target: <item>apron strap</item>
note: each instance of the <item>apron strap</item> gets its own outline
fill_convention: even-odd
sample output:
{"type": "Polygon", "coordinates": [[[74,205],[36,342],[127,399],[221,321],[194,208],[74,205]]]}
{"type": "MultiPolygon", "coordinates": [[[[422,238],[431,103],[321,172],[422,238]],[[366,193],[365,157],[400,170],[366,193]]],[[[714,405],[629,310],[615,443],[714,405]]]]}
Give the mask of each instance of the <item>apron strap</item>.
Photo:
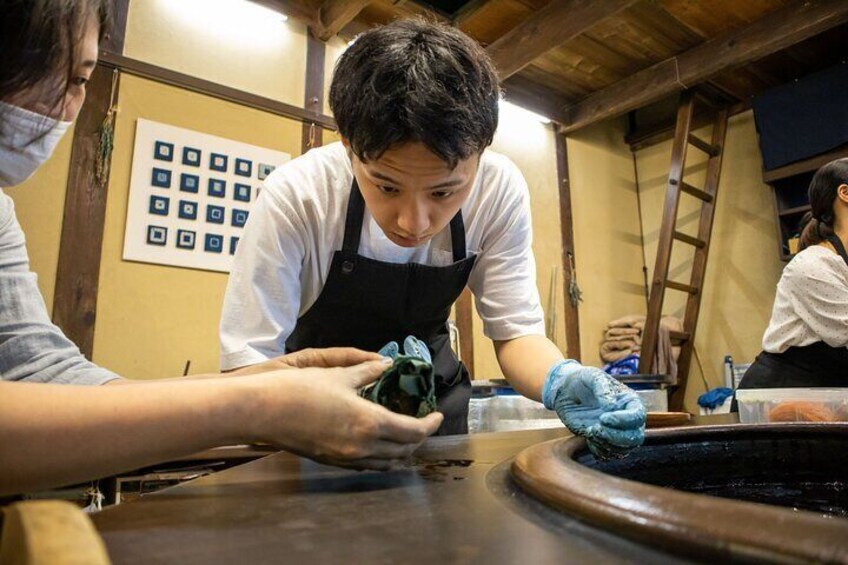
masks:
{"type": "Polygon", "coordinates": [[[834,247],[837,252],[842,258],[848,266],[848,253],[845,248],[840,238],[834,235],[827,238],[827,239],[834,247]]]}
{"type": "Polygon", "coordinates": [[[453,258],[454,262],[458,262],[464,260],[467,254],[464,223],[461,208],[452,219],[450,223],[451,234],[453,254],[453,258]]]}
{"type": "MultiPolygon", "coordinates": [[[[365,208],[365,203],[355,177],[352,184],[346,215],[345,228],[343,243],[343,250],[354,254],[358,253],[361,235],[362,225],[365,208]]],[[[461,261],[467,257],[464,223],[460,209],[450,222],[453,257],[454,262],[461,261]]]]}
{"type": "Polygon", "coordinates": [[[343,245],[343,250],[355,254],[358,252],[360,242],[363,218],[365,206],[363,198],[356,179],[354,178],[351,189],[346,217],[343,245]]]}

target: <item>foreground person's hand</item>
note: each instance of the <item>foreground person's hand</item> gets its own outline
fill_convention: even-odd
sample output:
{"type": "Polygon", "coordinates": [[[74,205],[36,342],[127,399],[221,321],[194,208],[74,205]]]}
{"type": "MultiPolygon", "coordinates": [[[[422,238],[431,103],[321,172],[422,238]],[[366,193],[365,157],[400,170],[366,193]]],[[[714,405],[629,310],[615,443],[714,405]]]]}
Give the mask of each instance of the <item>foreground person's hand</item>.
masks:
{"type": "Polygon", "coordinates": [[[232,372],[231,375],[245,375],[256,374],[276,370],[298,368],[321,368],[348,367],[371,361],[378,361],[382,358],[380,354],[349,347],[335,347],[331,348],[310,348],[280,356],[254,365],[247,366],[232,372]]]}
{"type": "Polygon", "coordinates": [[[563,360],[554,365],[548,373],[543,390],[543,402],[547,409],[555,410],[562,421],[574,434],[584,436],[592,453],[598,458],[605,459],[622,457],[643,443],[646,418],[644,406],[636,393],[601,370],[593,367],[585,367],[572,360],[563,360]]]}
{"type": "Polygon", "coordinates": [[[312,368],[280,371],[238,379],[250,390],[250,400],[247,404],[250,440],[265,442],[324,463],[360,468],[389,469],[399,461],[409,457],[416,448],[441,425],[444,416],[437,412],[420,419],[396,414],[357,395],[358,389],[376,380],[388,365],[382,361],[372,361],[351,367],[328,369],[312,368]]]}

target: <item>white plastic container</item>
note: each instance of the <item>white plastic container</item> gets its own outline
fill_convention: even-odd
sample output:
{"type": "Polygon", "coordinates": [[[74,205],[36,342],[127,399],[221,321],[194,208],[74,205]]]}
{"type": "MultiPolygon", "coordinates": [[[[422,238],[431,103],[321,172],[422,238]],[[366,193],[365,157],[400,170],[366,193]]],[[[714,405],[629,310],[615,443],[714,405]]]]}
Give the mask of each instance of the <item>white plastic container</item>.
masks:
{"type": "Polygon", "coordinates": [[[736,396],[739,407],[739,415],[741,423],[802,422],[848,422],[848,388],[831,389],[813,388],[784,388],[780,389],[752,389],[736,390],[736,396]]]}
{"type": "Polygon", "coordinates": [[[664,389],[648,389],[646,390],[635,390],[644,405],[646,412],[668,412],[668,392],[664,389]]]}

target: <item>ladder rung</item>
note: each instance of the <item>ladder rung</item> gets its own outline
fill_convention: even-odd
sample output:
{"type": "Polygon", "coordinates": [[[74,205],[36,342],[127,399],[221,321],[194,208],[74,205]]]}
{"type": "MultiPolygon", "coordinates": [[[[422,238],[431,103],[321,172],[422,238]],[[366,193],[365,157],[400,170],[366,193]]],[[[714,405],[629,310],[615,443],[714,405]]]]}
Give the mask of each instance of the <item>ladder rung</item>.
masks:
{"type": "Polygon", "coordinates": [[[680,183],[681,190],[708,203],[712,202],[714,198],[713,195],[710,194],[685,182],[680,183]]]}
{"type": "Polygon", "coordinates": [[[688,293],[693,295],[698,293],[698,289],[692,286],[681,283],[675,281],[667,280],[665,286],[672,289],[688,293]]]}
{"type": "Polygon", "coordinates": [[[677,231],[673,231],[673,237],[678,240],[691,245],[699,248],[703,248],[706,246],[706,242],[702,240],[685,234],[677,231]]]}
{"type": "Polygon", "coordinates": [[[688,341],[691,337],[691,334],[688,332],[684,332],[670,331],[669,334],[670,339],[674,342],[679,343],[688,341]]]}
{"type": "Polygon", "coordinates": [[[721,152],[720,148],[704,141],[696,136],[690,133],[688,136],[688,142],[702,151],[712,157],[718,156],[721,152]]]}

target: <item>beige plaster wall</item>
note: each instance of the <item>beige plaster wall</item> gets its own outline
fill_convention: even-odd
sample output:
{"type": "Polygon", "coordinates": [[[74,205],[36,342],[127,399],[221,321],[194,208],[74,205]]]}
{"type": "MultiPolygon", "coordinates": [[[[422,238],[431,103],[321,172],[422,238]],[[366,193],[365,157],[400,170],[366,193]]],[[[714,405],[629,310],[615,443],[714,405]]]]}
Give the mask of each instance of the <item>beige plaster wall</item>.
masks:
{"type": "Polygon", "coordinates": [[[124,52],[126,56],[200,78],[298,106],[303,107],[306,63],[306,26],[293,18],[283,19],[278,13],[249,2],[226,2],[206,0],[134,0],[130,1],[124,52]]]}
{"type": "MultiPolygon", "coordinates": [[[[514,161],[522,172],[529,186],[534,237],[533,246],[537,269],[537,284],[547,321],[550,314],[551,298],[551,267],[557,267],[557,282],[555,288],[557,313],[554,340],[564,351],[565,347],[565,336],[561,258],[562,252],[554,134],[552,126],[530,119],[509,118],[502,113],[499,127],[491,149],[507,156],[514,161]]],[[[474,379],[502,378],[491,341],[483,335],[482,322],[475,312],[473,325],[474,333],[474,379]]]]}
{"type": "Polygon", "coordinates": [[[579,318],[582,360],[584,364],[601,366],[598,350],[603,331],[610,320],[633,313],[644,313],[646,309],[642,271],[642,254],[639,230],[633,161],[629,148],[623,141],[624,121],[619,119],[590,126],[568,137],[568,157],[573,215],[577,281],[583,292],[583,301],[579,307],[579,318]]]}
{"type": "Polygon", "coordinates": [[[121,84],[112,168],[107,206],[97,307],[98,311],[93,356],[96,362],[131,378],[156,378],[181,374],[187,360],[191,361],[191,373],[218,372],[218,326],[227,274],[123,261],[122,254],[135,126],[137,118],[144,118],[289,153],[293,156],[300,155],[301,123],[134,77],[124,76],[121,84]]]}
{"type": "MultiPolygon", "coordinates": [[[[693,358],[685,404],[692,411],[697,411],[696,397],[704,392],[703,375],[710,388],[723,385],[723,359],[726,354],[732,355],[736,363],[750,362],[761,349],[761,340],[770,316],[775,290],[783,265],[776,252],[775,240],[777,231],[770,188],[762,182],[762,168],[752,111],[731,118],[728,128],[711,245],[695,345],[701,365],[693,358]]],[[[636,153],[642,200],[642,216],[645,228],[645,243],[649,272],[653,271],[671,150],[671,140],[636,153]]],[[[692,256],[691,247],[676,242],[672,256],[671,278],[688,283],[692,256]]],[[[680,212],[682,231],[691,235],[697,232],[699,201],[683,194],[680,212]]],[[[700,151],[690,149],[685,180],[696,186],[704,186],[705,158],[700,151]]],[[[686,298],[679,293],[669,290],[663,313],[682,316],[686,298]]],[[[704,128],[695,134],[709,140],[710,130],[704,128]]]]}
{"type": "Polygon", "coordinates": [[[17,216],[26,238],[31,270],[37,274],[39,288],[45,300],[48,312],[52,312],[53,301],[63,219],[71,150],[74,132],[71,127],[57,147],[53,155],[31,178],[20,185],[3,189],[14,201],[17,216]]]}

